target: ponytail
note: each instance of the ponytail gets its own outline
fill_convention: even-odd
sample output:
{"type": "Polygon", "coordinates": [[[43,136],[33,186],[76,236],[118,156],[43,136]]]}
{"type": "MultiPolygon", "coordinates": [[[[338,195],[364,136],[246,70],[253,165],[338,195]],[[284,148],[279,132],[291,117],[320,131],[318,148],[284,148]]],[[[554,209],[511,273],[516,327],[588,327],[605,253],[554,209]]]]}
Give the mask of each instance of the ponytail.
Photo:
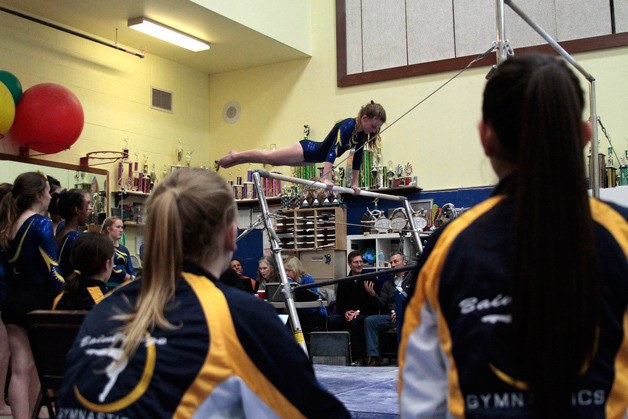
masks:
{"type": "Polygon", "coordinates": [[[183,261],[183,246],[181,238],[182,232],[181,218],[178,210],[177,193],[176,189],[168,189],[163,193],[154,196],[149,207],[148,220],[146,228],[141,297],[136,304],[136,308],[132,314],[123,316],[124,319],[130,320],[123,329],[123,334],[127,336],[121,348],[128,357],[136,351],[147,331],[155,327],[159,327],[163,329],[173,329],[175,326],[168,322],[164,314],[164,309],[168,301],[175,295],[176,280],[181,276],[183,261]]]}
{"type": "Polygon", "coordinates": [[[12,228],[13,224],[18,217],[20,213],[12,193],[10,190],[2,199],[0,202],[0,245],[4,250],[8,249],[11,238],[12,228]]]}
{"type": "Polygon", "coordinates": [[[586,189],[582,149],[584,142],[582,125],[583,95],[576,77],[563,62],[547,56],[526,56],[506,61],[487,85],[485,92],[484,119],[492,124],[507,155],[515,165],[516,187],[516,261],[512,295],[512,353],[532,391],[537,412],[550,417],[568,416],[571,405],[571,393],[594,347],[599,307],[593,226],[586,189]]]}
{"type": "Polygon", "coordinates": [[[135,353],[146,333],[154,328],[169,329],[176,328],[164,317],[167,304],[173,300],[177,284],[182,273],[184,260],[201,264],[224,252],[224,243],[222,239],[227,229],[232,227],[237,215],[237,209],[231,189],[223,179],[215,173],[199,169],[180,169],[163,180],[152,193],[146,205],[147,223],[145,229],[145,251],[142,263],[143,267],[142,283],[138,299],[131,313],[113,316],[125,323],[121,332],[127,337],[121,345],[125,355],[130,356],[135,353]]]}

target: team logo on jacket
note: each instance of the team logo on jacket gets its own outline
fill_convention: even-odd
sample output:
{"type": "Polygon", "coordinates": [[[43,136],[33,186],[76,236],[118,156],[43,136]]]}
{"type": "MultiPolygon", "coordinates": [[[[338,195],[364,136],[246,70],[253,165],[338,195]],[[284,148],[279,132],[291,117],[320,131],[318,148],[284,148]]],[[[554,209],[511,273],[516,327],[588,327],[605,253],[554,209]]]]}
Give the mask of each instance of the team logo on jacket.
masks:
{"type": "Polygon", "coordinates": [[[103,368],[92,371],[93,377],[103,377],[104,379],[89,380],[90,392],[97,393],[96,400],[91,400],[82,394],[77,385],[73,387],[76,398],[85,408],[92,411],[109,413],[124,409],[135,402],[145,393],[149,386],[155,369],[157,344],[163,345],[168,341],[164,338],[155,339],[147,333],[140,347],[145,347],[145,362],[138,380],[134,387],[124,396],[110,402],[107,398],[122,374],[123,376],[128,366],[128,359],[120,345],[125,338],[120,334],[110,337],[97,337],[85,336],[81,341],[80,347],[93,346],[99,343],[112,343],[106,347],[85,349],[85,355],[98,358],[92,365],[103,365],[103,368]]]}

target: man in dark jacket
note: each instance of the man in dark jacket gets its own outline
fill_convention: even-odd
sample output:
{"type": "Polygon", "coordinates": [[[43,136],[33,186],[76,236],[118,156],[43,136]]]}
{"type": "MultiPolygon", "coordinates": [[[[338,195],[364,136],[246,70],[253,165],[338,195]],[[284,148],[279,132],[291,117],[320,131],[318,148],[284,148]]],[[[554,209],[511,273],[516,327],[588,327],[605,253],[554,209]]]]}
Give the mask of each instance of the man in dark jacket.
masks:
{"type": "MultiPolygon", "coordinates": [[[[394,277],[384,283],[378,296],[380,305],[386,309],[385,314],[370,315],[365,320],[366,353],[368,357],[368,366],[377,366],[381,365],[381,361],[379,357],[379,335],[381,331],[385,331],[397,327],[397,316],[395,310],[396,303],[398,298],[403,295],[407,295],[408,288],[410,287],[410,276],[409,272],[397,272],[394,277]]],[[[390,257],[390,263],[392,268],[397,268],[406,266],[407,260],[404,254],[400,252],[393,252],[390,257]]]]}
{"type": "MultiPolygon", "coordinates": [[[[329,322],[334,324],[333,329],[348,330],[350,334],[351,346],[351,352],[353,361],[352,365],[362,366],[366,364],[365,359],[366,355],[365,348],[364,325],[365,318],[370,315],[378,314],[381,306],[378,296],[374,289],[374,283],[370,281],[349,281],[338,285],[337,290],[337,310],[338,314],[329,322]]],[[[363,267],[363,260],[360,251],[351,251],[348,256],[348,262],[350,270],[349,276],[358,275],[362,273],[363,267]]]]}

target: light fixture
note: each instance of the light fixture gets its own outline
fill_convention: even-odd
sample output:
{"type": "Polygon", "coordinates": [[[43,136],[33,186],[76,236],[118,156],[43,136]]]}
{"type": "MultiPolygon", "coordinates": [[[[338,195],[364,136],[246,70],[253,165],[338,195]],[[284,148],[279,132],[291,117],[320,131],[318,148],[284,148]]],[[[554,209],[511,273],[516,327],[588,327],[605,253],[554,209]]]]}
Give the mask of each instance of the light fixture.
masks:
{"type": "Polygon", "coordinates": [[[155,22],[143,17],[128,19],[128,27],[139,31],[175,45],[182,47],[195,52],[206,50],[210,49],[210,44],[162,24],[155,22]]]}

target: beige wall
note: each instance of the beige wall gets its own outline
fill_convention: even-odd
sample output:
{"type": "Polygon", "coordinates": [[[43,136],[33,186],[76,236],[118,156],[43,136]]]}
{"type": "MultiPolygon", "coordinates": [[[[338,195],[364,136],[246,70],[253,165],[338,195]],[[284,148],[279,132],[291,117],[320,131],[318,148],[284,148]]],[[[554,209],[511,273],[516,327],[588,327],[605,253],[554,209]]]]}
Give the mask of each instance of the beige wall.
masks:
{"type": "MultiPolygon", "coordinates": [[[[88,152],[99,150],[112,150],[121,151],[127,137],[132,160],[137,152],[141,161],[145,155],[150,163],[156,163],[157,174],[161,179],[164,165],[169,166],[176,161],[176,147],[179,140],[185,150],[194,150],[191,164],[206,165],[210,147],[208,143],[209,116],[209,81],[207,75],[149,54],[143,59],[4,13],[0,13],[0,68],[14,74],[20,81],[24,90],[38,83],[58,83],[68,88],[80,99],[85,115],[85,124],[79,140],[69,150],[40,158],[75,164],[88,152]],[[173,92],[173,114],[150,108],[150,86],[173,92]]],[[[17,155],[17,147],[12,141],[5,139],[0,142],[0,151],[17,155]]],[[[111,170],[111,181],[116,172],[113,165],[100,166],[111,170]]]]}
{"type": "MultiPolygon", "coordinates": [[[[380,102],[386,107],[389,125],[455,74],[448,73],[339,89],[336,85],[335,3],[329,0],[312,2],[312,58],[279,64],[210,76],[210,124],[211,160],[217,158],[229,149],[266,148],[272,143],[285,147],[301,138],[303,124],[311,124],[311,137],[318,140],[324,137],[336,120],[355,115],[361,105],[372,99],[380,102]],[[242,113],[239,121],[231,125],[224,122],[221,115],[224,104],[232,100],[241,103],[242,113]]],[[[385,161],[391,160],[395,163],[411,163],[422,187],[426,189],[456,188],[492,184],[496,180],[480,148],[476,128],[480,115],[481,95],[488,67],[468,70],[383,133],[383,152],[385,161]]],[[[625,116],[628,93],[628,47],[578,55],[576,59],[597,79],[597,109],[618,150],[628,149],[628,121],[625,116]]],[[[244,165],[220,172],[229,178],[244,174],[250,166],[244,165]]],[[[608,143],[600,131],[600,150],[606,151],[608,143]]]]}
{"type": "Polygon", "coordinates": [[[189,0],[224,16],[280,42],[305,53],[310,54],[311,50],[310,23],[311,19],[311,0],[231,0],[227,1],[221,0],[189,0]]]}

